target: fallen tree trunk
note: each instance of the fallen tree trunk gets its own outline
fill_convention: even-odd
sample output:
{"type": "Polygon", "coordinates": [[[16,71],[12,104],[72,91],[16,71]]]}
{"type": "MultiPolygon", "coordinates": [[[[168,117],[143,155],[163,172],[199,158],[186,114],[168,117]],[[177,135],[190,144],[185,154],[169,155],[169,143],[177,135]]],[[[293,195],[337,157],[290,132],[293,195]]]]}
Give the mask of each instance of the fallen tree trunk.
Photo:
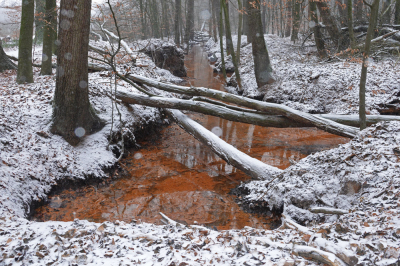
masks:
{"type": "Polygon", "coordinates": [[[201,96],[208,97],[227,102],[240,105],[260,111],[268,114],[277,115],[282,115],[297,122],[307,124],[311,124],[316,127],[333,134],[339,135],[352,138],[360,131],[356,128],[340,124],[322,117],[313,115],[292,109],[292,108],[278,104],[263,102],[231,94],[216,90],[204,88],[187,87],[162,83],[154,80],[135,75],[130,75],[125,76],[129,79],[135,82],[155,87],[159,89],[171,92],[194,96],[201,96]]]}
{"type": "MultiPolygon", "coordinates": [[[[232,121],[257,125],[265,127],[287,128],[288,127],[313,127],[312,123],[301,123],[294,121],[282,116],[269,115],[252,110],[248,110],[238,107],[238,110],[234,110],[235,106],[231,106],[217,101],[206,102],[202,102],[190,100],[184,100],[175,98],[153,97],[130,93],[117,92],[116,94],[117,98],[128,104],[136,104],[159,108],[166,108],[192,111],[208,115],[216,116],[225,119],[232,121]],[[223,105],[216,105],[220,103],[223,105]]],[[[319,116],[336,122],[353,126],[359,126],[359,117],[356,115],[352,116],[340,115],[317,115],[319,116]]],[[[400,121],[400,117],[394,116],[368,116],[367,118],[369,125],[381,121],[391,121],[395,120],[400,121]]]]}
{"type": "Polygon", "coordinates": [[[178,110],[164,109],[174,120],[181,127],[190,134],[209,148],[221,158],[231,165],[241,170],[246,174],[253,178],[258,179],[269,180],[272,176],[282,172],[282,170],[264,163],[238,150],[234,147],[221,139],[216,135],[188,117],[178,110]]]}

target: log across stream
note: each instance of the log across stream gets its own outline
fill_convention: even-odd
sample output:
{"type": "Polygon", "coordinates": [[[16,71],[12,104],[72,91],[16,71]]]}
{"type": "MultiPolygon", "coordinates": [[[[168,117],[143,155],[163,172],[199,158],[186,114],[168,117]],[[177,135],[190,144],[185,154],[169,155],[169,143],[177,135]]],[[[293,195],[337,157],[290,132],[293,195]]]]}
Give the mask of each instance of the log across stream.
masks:
{"type": "MultiPolygon", "coordinates": [[[[122,162],[123,167],[129,172],[129,176],[118,179],[105,186],[90,186],[72,190],[66,190],[59,194],[50,197],[49,204],[41,207],[36,211],[35,220],[55,220],[70,221],[76,218],[99,222],[107,220],[123,220],[129,222],[133,219],[145,222],[159,223],[161,217],[158,212],[162,212],[172,219],[189,224],[197,223],[221,229],[241,228],[248,226],[267,229],[274,226],[275,217],[254,215],[243,212],[235,202],[235,197],[228,194],[230,190],[249,178],[245,174],[229,165],[175,124],[164,129],[160,137],[156,142],[140,143],[143,148],[122,162]]],[[[311,153],[331,148],[349,140],[314,128],[267,128],[224,120],[219,118],[198,114],[190,114],[189,116],[240,150],[268,164],[284,169],[290,165],[290,161],[297,161],[311,153]]],[[[201,47],[195,45],[186,59],[186,66],[188,70],[189,82],[194,86],[223,90],[223,84],[219,76],[214,74],[201,47]]]]}

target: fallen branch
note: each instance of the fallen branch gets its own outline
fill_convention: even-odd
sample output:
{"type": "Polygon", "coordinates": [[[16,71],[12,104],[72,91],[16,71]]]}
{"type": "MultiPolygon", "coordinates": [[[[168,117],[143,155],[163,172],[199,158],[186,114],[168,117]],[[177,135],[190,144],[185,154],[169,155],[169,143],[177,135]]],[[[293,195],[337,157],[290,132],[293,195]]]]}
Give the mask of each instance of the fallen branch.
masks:
{"type": "Polygon", "coordinates": [[[333,254],[332,253],[323,251],[312,247],[306,246],[295,245],[293,249],[293,254],[299,256],[300,256],[306,259],[310,259],[310,258],[318,262],[326,264],[333,266],[345,266],[346,264],[339,259],[333,254]]]}
{"type": "Polygon", "coordinates": [[[126,42],[113,33],[109,31],[103,27],[101,27],[101,30],[110,37],[120,42],[121,45],[133,61],[136,61],[136,56],[126,42]]]}
{"type": "Polygon", "coordinates": [[[187,87],[162,83],[154,80],[135,75],[130,74],[125,77],[135,82],[155,87],[159,89],[171,92],[194,96],[201,96],[208,97],[258,110],[267,114],[278,115],[282,115],[297,122],[307,124],[311,124],[314,126],[323,130],[334,134],[352,138],[360,131],[356,128],[340,124],[324,118],[295,110],[289,107],[277,104],[264,102],[259,101],[231,94],[216,90],[198,87],[187,87]]]}
{"type": "Polygon", "coordinates": [[[310,212],[315,213],[332,214],[341,215],[350,213],[349,212],[348,210],[338,209],[331,208],[325,207],[314,207],[310,209],[310,212]]]}

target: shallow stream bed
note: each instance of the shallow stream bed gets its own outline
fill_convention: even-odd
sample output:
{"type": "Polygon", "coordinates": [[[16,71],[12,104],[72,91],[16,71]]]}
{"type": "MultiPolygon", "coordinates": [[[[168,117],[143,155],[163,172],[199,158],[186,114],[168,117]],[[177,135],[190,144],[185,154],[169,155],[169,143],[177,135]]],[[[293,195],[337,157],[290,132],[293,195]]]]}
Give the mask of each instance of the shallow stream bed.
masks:
{"type": "MultiPolygon", "coordinates": [[[[245,174],[229,165],[175,124],[164,129],[156,142],[141,143],[142,149],[134,153],[120,164],[129,172],[128,176],[116,180],[106,185],[88,186],[73,190],[66,190],[59,194],[49,197],[49,204],[39,207],[33,219],[41,221],[50,220],[70,221],[76,218],[99,222],[107,220],[121,220],[129,222],[133,219],[146,222],[159,223],[161,217],[158,212],[162,212],[174,220],[190,224],[199,223],[219,229],[237,229],[246,226],[268,229],[276,225],[276,219],[271,215],[263,216],[246,213],[235,203],[235,197],[228,194],[230,190],[249,178],[245,174]]],[[[257,126],[227,121],[216,117],[190,113],[189,116],[240,150],[268,164],[284,169],[294,162],[299,160],[314,152],[335,147],[349,140],[312,128],[264,128],[257,126]]],[[[200,46],[195,46],[186,58],[186,66],[188,70],[188,82],[192,85],[212,88],[222,90],[223,86],[220,76],[214,74],[205,54],[200,46]]]]}

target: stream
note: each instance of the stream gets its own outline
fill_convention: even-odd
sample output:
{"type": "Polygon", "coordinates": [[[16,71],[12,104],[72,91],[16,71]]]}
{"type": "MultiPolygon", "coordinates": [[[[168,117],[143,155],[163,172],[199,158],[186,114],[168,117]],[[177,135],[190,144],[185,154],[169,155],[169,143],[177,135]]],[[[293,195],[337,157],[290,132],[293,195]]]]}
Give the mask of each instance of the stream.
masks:
{"type": "MultiPolygon", "coordinates": [[[[142,148],[121,162],[121,166],[129,172],[128,176],[117,179],[106,185],[90,186],[66,190],[56,195],[49,196],[49,203],[37,209],[32,220],[41,221],[53,220],[64,221],[71,221],[75,218],[98,222],[119,220],[129,222],[133,220],[160,224],[160,211],[172,219],[182,223],[193,224],[198,223],[222,230],[229,229],[239,229],[245,226],[268,229],[275,227],[279,222],[272,214],[264,216],[246,213],[235,203],[235,196],[229,194],[230,190],[250,179],[245,174],[229,165],[179,127],[174,124],[163,129],[157,141],[141,143],[142,148]]],[[[348,142],[347,138],[336,136],[314,128],[267,128],[224,120],[216,117],[190,113],[189,116],[240,150],[268,164],[284,169],[299,160],[314,152],[334,148],[340,144],[348,142]]],[[[200,46],[194,46],[184,61],[188,70],[188,82],[194,86],[224,90],[222,78],[213,72],[208,62],[207,55],[200,46]]]]}

